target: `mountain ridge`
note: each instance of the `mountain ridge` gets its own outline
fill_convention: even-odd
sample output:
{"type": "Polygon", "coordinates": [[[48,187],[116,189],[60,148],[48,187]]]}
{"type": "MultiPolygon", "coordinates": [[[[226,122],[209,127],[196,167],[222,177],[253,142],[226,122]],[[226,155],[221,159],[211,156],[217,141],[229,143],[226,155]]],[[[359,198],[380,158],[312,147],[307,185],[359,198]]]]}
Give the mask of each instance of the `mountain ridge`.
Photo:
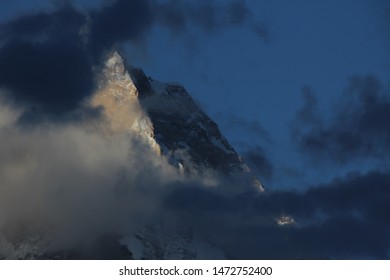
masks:
{"type": "Polygon", "coordinates": [[[137,133],[160,155],[164,156],[172,166],[177,167],[179,171],[185,174],[197,173],[201,175],[203,170],[213,170],[219,174],[245,181],[245,183],[260,192],[264,192],[264,187],[237,153],[220,131],[217,124],[200,108],[182,85],[175,83],[164,83],[147,76],[142,69],[131,67],[118,51],[114,50],[108,57],[102,71],[103,79],[98,91],[91,100],[94,106],[103,106],[105,115],[109,118],[113,131],[129,131],[137,133]]]}

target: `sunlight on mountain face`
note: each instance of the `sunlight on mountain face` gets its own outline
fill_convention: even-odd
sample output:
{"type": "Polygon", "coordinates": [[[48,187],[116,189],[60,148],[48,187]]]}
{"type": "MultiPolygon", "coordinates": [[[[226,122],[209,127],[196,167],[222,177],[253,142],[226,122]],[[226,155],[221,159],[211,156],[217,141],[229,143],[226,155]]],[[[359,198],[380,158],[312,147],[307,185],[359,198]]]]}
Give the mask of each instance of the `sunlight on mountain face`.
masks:
{"type": "Polygon", "coordinates": [[[138,136],[146,143],[159,155],[164,155],[172,165],[176,166],[181,173],[189,173],[196,174],[201,172],[206,181],[213,182],[212,176],[207,175],[214,169],[227,175],[245,180],[245,184],[250,185],[259,192],[263,192],[264,188],[260,181],[253,175],[251,170],[241,159],[227,141],[220,133],[216,124],[210,120],[196,104],[181,85],[165,84],[146,77],[140,69],[134,69],[128,65],[118,52],[114,51],[107,59],[99,77],[99,88],[92,98],[90,103],[95,107],[101,107],[109,128],[109,133],[131,133],[138,136]]]}
{"type": "Polygon", "coordinates": [[[120,133],[133,132],[139,136],[151,146],[155,150],[157,154],[161,153],[158,145],[154,139],[153,125],[140,106],[138,98],[138,91],[133,81],[125,67],[123,58],[115,51],[114,54],[108,59],[102,72],[102,77],[99,81],[100,83],[99,88],[92,98],[91,103],[94,107],[102,107],[111,133],[120,133]]]}

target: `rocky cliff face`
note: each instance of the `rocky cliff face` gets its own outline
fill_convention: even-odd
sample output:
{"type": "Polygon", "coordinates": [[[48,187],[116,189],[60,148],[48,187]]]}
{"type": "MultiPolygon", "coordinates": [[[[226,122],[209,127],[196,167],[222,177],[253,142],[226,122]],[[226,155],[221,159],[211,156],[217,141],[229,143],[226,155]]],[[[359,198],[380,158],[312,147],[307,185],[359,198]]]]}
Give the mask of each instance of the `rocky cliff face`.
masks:
{"type": "Polygon", "coordinates": [[[123,133],[127,132],[132,133],[138,136],[148,143],[155,150],[157,154],[160,154],[160,147],[156,142],[154,137],[153,126],[149,118],[139,102],[139,91],[133,81],[125,67],[123,58],[115,51],[112,56],[106,61],[105,66],[99,78],[99,89],[93,97],[91,101],[92,105],[96,107],[100,106],[104,109],[104,113],[108,122],[109,133],[123,133]]]}
{"type": "Polygon", "coordinates": [[[190,175],[195,173],[201,175],[204,170],[212,170],[224,176],[238,177],[249,185],[261,192],[265,190],[262,185],[252,173],[250,169],[242,160],[220,131],[216,123],[209,118],[194,101],[182,85],[163,83],[146,76],[143,71],[127,65],[119,53],[115,51],[107,60],[103,70],[100,88],[92,101],[93,106],[102,106],[112,129],[113,133],[127,131],[138,134],[150,144],[157,154],[166,157],[169,163],[177,167],[182,173],[190,175]]]}

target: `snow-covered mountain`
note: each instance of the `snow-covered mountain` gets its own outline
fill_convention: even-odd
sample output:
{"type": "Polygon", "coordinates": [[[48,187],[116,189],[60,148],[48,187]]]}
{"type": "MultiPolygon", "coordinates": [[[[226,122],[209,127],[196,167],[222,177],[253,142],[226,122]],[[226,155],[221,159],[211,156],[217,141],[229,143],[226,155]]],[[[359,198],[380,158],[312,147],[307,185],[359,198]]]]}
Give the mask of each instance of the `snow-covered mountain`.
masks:
{"type": "MultiPolygon", "coordinates": [[[[139,134],[160,155],[166,157],[170,164],[175,165],[182,173],[190,175],[194,173],[201,175],[204,170],[212,170],[221,175],[244,180],[248,187],[256,188],[260,192],[264,191],[263,186],[250,170],[227,140],[221,133],[217,125],[194,101],[182,85],[170,83],[163,83],[146,76],[142,70],[129,66],[118,52],[114,51],[105,64],[100,89],[91,102],[96,106],[102,106],[106,115],[111,122],[112,131],[127,131],[139,134]]],[[[241,187],[246,184],[240,184],[241,187]]]]}
{"type": "MultiPolygon", "coordinates": [[[[127,132],[135,134],[144,140],[155,152],[157,156],[165,157],[170,164],[174,166],[185,176],[199,175],[203,177],[205,170],[212,170],[216,175],[234,178],[241,180],[238,188],[247,187],[247,189],[233,189],[234,192],[243,192],[251,189],[263,192],[264,188],[227,140],[221,133],[217,125],[194,101],[182,85],[169,83],[163,83],[146,76],[141,69],[134,68],[127,64],[121,55],[116,50],[108,58],[103,67],[99,90],[92,99],[92,105],[104,107],[104,113],[110,122],[111,133],[122,132],[127,132]]],[[[132,253],[134,258],[143,259],[184,259],[207,258],[223,258],[223,253],[204,240],[198,238],[190,228],[186,228],[179,225],[168,225],[162,222],[157,224],[142,226],[140,231],[133,236],[128,236],[121,239],[122,244],[125,244],[132,253]]],[[[230,192],[231,188],[223,191],[230,192]]]]}
{"type": "MultiPolygon", "coordinates": [[[[182,85],[168,83],[163,83],[146,76],[142,70],[129,66],[118,52],[114,51],[97,71],[98,87],[95,94],[87,101],[92,107],[99,108],[104,116],[102,128],[109,138],[115,135],[120,136],[128,134],[142,142],[155,157],[169,163],[169,167],[182,178],[202,178],[215,176],[215,178],[238,183],[220,184],[218,191],[228,194],[233,194],[250,191],[262,193],[265,189],[220,131],[217,125],[194,101],[182,85]]],[[[224,253],[205,238],[198,235],[191,226],[182,224],[173,218],[162,213],[155,217],[156,222],[136,221],[137,225],[131,234],[119,235],[114,231],[106,236],[91,240],[84,240],[73,249],[49,249],[50,238],[43,238],[52,233],[46,228],[35,230],[14,242],[8,242],[0,232],[0,258],[21,259],[129,259],[189,259],[224,258],[224,253]]],[[[201,185],[209,186],[203,180],[201,185]]]]}

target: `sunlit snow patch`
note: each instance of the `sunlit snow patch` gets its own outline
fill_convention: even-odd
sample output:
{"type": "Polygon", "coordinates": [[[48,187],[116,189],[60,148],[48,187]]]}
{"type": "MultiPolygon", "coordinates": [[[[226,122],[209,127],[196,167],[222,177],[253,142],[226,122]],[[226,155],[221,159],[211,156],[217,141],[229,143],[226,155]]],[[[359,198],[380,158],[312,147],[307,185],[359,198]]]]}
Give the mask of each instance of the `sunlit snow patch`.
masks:
{"type": "Polygon", "coordinates": [[[290,216],[286,215],[283,215],[281,216],[276,219],[276,223],[280,226],[284,226],[291,225],[295,224],[295,220],[290,216]]]}

